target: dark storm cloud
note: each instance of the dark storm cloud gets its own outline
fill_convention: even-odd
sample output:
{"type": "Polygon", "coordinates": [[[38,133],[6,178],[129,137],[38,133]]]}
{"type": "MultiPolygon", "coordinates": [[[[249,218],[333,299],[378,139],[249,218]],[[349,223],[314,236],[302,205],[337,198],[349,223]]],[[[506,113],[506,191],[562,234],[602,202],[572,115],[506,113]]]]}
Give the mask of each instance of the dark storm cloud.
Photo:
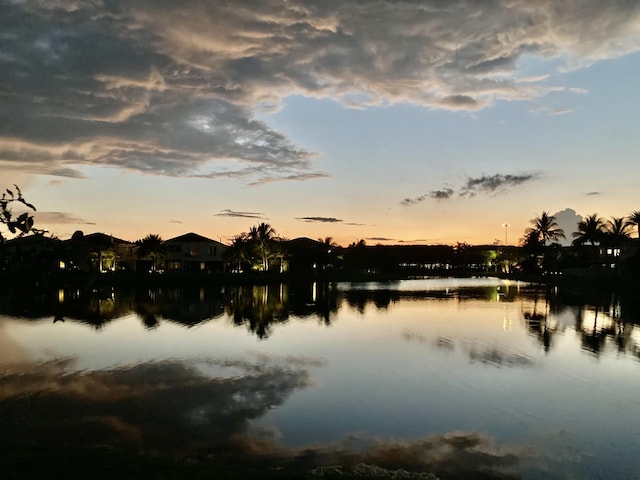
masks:
{"type": "Polygon", "coordinates": [[[309,216],[305,217],[297,217],[296,220],[300,220],[306,222],[310,222],[331,223],[337,223],[342,222],[342,220],[334,217],[309,216]]]}
{"type": "Polygon", "coordinates": [[[509,188],[513,187],[538,179],[540,175],[534,174],[512,175],[493,174],[495,175],[483,176],[475,178],[469,178],[465,184],[460,190],[460,196],[473,196],[479,193],[484,193],[488,194],[501,193],[505,191],[509,188]]]}
{"type": "Polygon", "coordinates": [[[283,97],[294,94],[332,99],[358,107],[405,102],[436,109],[477,110],[500,100],[536,99],[554,90],[582,91],[581,87],[549,85],[549,78],[518,78],[516,65],[523,55],[569,58],[569,69],[640,50],[636,26],[640,15],[640,3],[616,1],[553,2],[371,1],[284,2],[279,0],[243,2],[185,0],[177,3],[142,0],[99,2],[71,2],[66,0],[0,1],[0,169],[82,178],[81,166],[105,166],[158,175],[211,178],[230,177],[258,185],[278,180],[304,180],[326,176],[314,168],[315,154],[257,118],[257,114],[281,108],[283,97]],[[586,36],[583,25],[591,25],[586,36]]]}
{"type": "Polygon", "coordinates": [[[237,211],[226,209],[215,215],[217,216],[231,217],[244,218],[248,218],[259,219],[264,218],[264,214],[256,212],[247,212],[237,211]]]}

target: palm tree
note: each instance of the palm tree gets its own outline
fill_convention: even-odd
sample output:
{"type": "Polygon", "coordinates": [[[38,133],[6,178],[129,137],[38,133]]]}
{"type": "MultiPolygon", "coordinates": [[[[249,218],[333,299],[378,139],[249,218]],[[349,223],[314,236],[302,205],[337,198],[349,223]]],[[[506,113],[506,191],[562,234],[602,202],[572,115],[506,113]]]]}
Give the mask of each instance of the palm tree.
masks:
{"type": "Polygon", "coordinates": [[[275,237],[276,231],[268,224],[263,222],[256,226],[252,227],[249,232],[250,239],[255,242],[257,249],[262,261],[262,267],[263,271],[268,271],[269,265],[268,263],[271,245],[275,237]]]}
{"type": "Polygon", "coordinates": [[[530,222],[533,226],[529,228],[525,231],[525,235],[530,242],[536,238],[542,241],[543,247],[549,240],[556,241],[561,238],[565,238],[564,232],[556,222],[555,216],[551,215],[544,210],[541,215],[530,220],[530,222]]]}
{"type": "Polygon", "coordinates": [[[640,239],[640,210],[634,210],[627,218],[627,224],[630,226],[636,226],[638,231],[638,236],[640,239]]]}
{"type": "Polygon", "coordinates": [[[630,237],[630,230],[631,224],[623,217],[613,217],[607,221],[605,228],[606,228],[605,232],[611,239],[616,240],[622,240],[626,239],[630,237]]]}
{"type": "Polygon", "coordinates": [[[317,241],[319,242],[317,256],[318,266],[322,271],[329,267],[333,266],[333,258],[335,255],[335,250],[338,245],[333,240],[333,238],[328,236],[324,238],[319,238],[317,241]]]}
{"type": "Polygon", "coordinates": [[[599,217],[597,213],[588,216],[578,223],[578,230],[571,235],[576,239],[573,242],[574,245],[580,245],[588,242],[593,246],[601,240],[605,226],[603,219],[599,217]]]}
{"type": "Polygon", "coordinates": [[[151,268],[152,271],[156,271],[158,261],[163,260],[166,254],[166,248],[163,239],[157,234],[150,234],[135,242],[138,246],[138,257],[141,259],[150,259],[152,263],[151,268]]]}
{"type": "Polygon", "coordinates": [[[239,272],[243,271],[243,266],[251,260],[251,247],[249,235],[245,233],[241,233],[232,239],[231,245],[224,252],[225,261],[229,264],[233,264],[236,271],[239,272]]]}

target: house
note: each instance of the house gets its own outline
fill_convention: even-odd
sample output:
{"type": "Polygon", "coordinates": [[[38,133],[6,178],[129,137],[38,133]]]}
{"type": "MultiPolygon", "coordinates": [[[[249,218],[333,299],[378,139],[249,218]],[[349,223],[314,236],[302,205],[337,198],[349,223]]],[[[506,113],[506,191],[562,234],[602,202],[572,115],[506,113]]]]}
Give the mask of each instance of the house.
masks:
{"type": "Polygon", "coordinates": [[[0,247],[0,270],[5,271],[55,271],[65,267],[62,254],[62,241],[55,238],[47,237],[40,235],[28,235],[9,240],[0,247]]]}
{"type": "Polygon", "coordinates": [[[103,272],[121,270],[133,270],[135,264],[136,244],[99,232],[85,235],[80,231],[76,231],[72,237],[64,242],[66,249],[66,269],[103,272]]]}
{"type": "Polygon", "coordinates": [[[222,272],[224,268],[223,256],[226,246],[222,243],[192,232],[165,241],[166,258],[165,269],[166,272],[222,272]]]}

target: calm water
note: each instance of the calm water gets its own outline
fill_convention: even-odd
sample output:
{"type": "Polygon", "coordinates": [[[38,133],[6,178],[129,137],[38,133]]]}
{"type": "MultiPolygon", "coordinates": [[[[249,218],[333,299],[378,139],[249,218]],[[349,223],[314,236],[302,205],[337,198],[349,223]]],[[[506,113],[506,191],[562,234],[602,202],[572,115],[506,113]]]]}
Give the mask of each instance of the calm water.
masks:
{"type": "Polygon", "coordinates": [[[552,289],[493,279],[427,279],[387,283],[137,290],[60,290],[27,297],[13,294],[0,301],[0,436],[24,443],[103,445],[140,452],[185,455],[206,451],[240,452],[244,459],[253,456],[318,465],[366,463],[435,473],[444,478],[463,478],[481,470],[491,478],[640,478],[640,309],[634,296],[566,287],[552,289]]]}

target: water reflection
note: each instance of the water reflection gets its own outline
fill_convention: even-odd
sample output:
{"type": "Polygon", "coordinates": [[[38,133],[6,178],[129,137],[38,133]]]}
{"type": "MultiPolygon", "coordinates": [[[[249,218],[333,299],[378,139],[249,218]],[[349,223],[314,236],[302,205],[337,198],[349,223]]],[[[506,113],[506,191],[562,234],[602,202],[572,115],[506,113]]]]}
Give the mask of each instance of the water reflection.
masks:
{"type": "Polygon", "coordinates": [[[640,322],[640,308],[634,292],[605,290],[585,287],[531,285],[495,280],[480,282],[479,286],[452,278],[458,283],[452,284],[439,280],[432,283],[428,281],[351,284],[316,283],[291,285],[285,284],[216,287],[208,286],[118,289],[111,287],[86,289],[66,288],[28,293],[8,290],[0,298],[0,313],[25,318],[42,319],[51,318],[54,323],[69,321],[83,323],[99,329],[108,323],[133,313],[147,329],[155,329],[166,321],[189,327],[222,318],[230,318],[234,326],[242,326],[262,340],[269,338],[277,326],[286,324],[292,316],[298,320],[312,318],[327,326],[335,322],[340,308],[347,308],[365,316],[368,308],[384,312],[400,302],[497,302],[521,305],[519,314],[506,309],[502,324],[505,332],[512,328],[514,319],[522,321],[531,335],[535,337],[545,352],[552,351],[556,336],[571,327],[580,338],[584,351],[596,356],[611,350],[640,358],[640,343],[636,329],[640,322]],[[572,323],[567,322],[567,315],[572,316],[572,323]]]}
{"type": "Polygon", "coordinates": [[[254,362],[204,359],[197,362],[169,360],[87,372],[75,369],[73,359],[60,359],[39,363],[13,364],[5,368],[1,377],[0,406],[4,419],[0,424],[0,437],[19,444],[46,444],[97,445],[103,443],[116,447],[152,451],[170,451],[174,453],[191,451],[204,442],[210,447],[229,444],[231,437],[249,433],[249,422],[282,403],[296,390],[308,385],[308,367],[318,365],[317,361],[301,359],[281,359],[262,356],[254,362]]]}
{"type": "Polygon", "coordinates": [[[639,345],[637,305],[633,292],[594,290],[565,286],[554,288],[493,280],[471,281],[448,280],[365,284],[287,284],[169,288],[63,289],[0,299],[0,446],[9,439],[16,445],[108,445],[127,451],[195,458],[204,463],[221,459],[327,474],[393,471],[431,472],[443,478],[593,478],[592,471],[609,472],[604,457],[621,456],[614,478],[626,478],[640,466],[636,457],[640,412],[637,401],[639,345]]]}

